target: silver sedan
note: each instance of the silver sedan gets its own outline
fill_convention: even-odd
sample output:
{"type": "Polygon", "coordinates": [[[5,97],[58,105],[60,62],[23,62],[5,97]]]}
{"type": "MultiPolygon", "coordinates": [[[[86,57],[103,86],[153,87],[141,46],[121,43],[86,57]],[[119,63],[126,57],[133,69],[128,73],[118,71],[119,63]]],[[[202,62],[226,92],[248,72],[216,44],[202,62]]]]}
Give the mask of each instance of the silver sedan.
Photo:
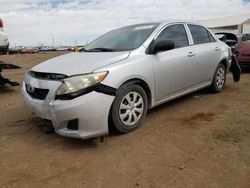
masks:
{"type": "Polygon", "coordinates": [[[109,125],[115,127],[120,133],[127,133],[133,131],[141,125],[149,109],[166,102],[203,88],[209,87],[211,91],[217,93],[222,91],[226,80],[226,74],[231,64],[231,50],[227,45],[217,40],[211,32],[203,26],[195,23],[171,21],[173,22],[146,23],[128,26],[111,31],[101,36],[77,52],[67,54],[46,61],[34,67],[26,73],[22,90],[24,102],[36,115],[51,122],[56,132],[61,135],[65,136],[85,139],[109,134],[109,125]]]}

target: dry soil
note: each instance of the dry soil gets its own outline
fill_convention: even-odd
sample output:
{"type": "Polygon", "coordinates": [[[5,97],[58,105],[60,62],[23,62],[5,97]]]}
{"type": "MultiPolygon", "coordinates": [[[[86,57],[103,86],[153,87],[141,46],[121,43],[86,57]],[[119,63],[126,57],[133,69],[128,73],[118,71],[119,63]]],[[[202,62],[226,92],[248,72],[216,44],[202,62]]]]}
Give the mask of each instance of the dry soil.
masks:
{"type": "MultiPolygon", "coordinates": [[[[62,137],[56,134],[45,134],[37,127],[41,124],[41,120],[28,111],[22,102],[20,91],[21,86],[0,88],[0,187],[91,187],[95,188],[104,187],[112,188],[149,187],[181,187],[242,188],[250,188],[250,73],[243,73],[240,83],[234,83],[229,72],[226,86],[223,92],[219,94],[211,94],[205,90],[200,91],[165,104],[149,111],[146,119],[141,127],[130,134],[120,135],[115,134],[105,137],[104,143],[100,143],[99,139],[85,140],[73,139],[62,137]]],[[[21,65],[23,69],[4,71],[3,75],[21,82],[25,71],[35,65],[49,58],[59,55],[61,53],[44,53],[46,54],[0,56],[0,60],[21,65]]]]}

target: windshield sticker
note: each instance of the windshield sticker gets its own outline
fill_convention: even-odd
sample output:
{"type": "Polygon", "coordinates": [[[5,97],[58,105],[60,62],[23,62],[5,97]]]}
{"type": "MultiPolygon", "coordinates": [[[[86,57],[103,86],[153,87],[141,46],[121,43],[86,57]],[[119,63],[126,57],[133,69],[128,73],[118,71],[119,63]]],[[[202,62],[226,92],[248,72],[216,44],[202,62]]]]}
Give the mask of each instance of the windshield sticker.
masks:
{"type": "Polygon", "coordinates": [[[147,25],[143,26],[139,26],[134,29],[135,30],[141,30],[150,29],[154,27],[154,25],[147,25]]]}

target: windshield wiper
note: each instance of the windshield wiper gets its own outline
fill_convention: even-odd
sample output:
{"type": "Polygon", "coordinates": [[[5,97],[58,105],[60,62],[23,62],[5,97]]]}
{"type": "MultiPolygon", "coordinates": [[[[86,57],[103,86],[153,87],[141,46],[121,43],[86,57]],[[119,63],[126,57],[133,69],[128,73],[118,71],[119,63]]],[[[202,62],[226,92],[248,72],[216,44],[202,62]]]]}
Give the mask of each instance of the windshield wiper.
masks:
{"type": "Polygon", "coordinates": [[[88,52],[112,52],[117,51],[115,49],[107,48],[93,48],[91,49],[84,49],[88,52]]]}
{"type": "Polygon", "coordinates": [[[81,52],[88,52],[90,50],[88,50],[83,47],[78,51],[81,52]]]}

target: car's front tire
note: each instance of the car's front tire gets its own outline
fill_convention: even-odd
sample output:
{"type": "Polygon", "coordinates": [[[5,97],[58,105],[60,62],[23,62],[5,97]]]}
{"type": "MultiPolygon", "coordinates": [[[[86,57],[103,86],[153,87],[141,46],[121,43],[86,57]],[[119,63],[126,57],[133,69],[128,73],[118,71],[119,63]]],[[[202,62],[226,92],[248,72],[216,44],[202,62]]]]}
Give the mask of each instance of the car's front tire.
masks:
{"type": "Polygon", "coordinates": [[[115,129],[121,133],[128,133],[134,130],[139,127],[145,118],[147,113],[148,107],[148,101],[146,93],[142,87],[138,85],[131,83],[123,85],[119,90],[118,89],[117,95],[113,103],[111,111],[111,116],[115,129]]]}
{"type": "Polygon", "coordinates": [[[218,93],[222,91],[224,87],[226,80],[226,69],[224,65],[220,63],[217,67],[215,72],[214,75],[212,83],[210,87],[211,92],[216,93],[218,93]]]}

